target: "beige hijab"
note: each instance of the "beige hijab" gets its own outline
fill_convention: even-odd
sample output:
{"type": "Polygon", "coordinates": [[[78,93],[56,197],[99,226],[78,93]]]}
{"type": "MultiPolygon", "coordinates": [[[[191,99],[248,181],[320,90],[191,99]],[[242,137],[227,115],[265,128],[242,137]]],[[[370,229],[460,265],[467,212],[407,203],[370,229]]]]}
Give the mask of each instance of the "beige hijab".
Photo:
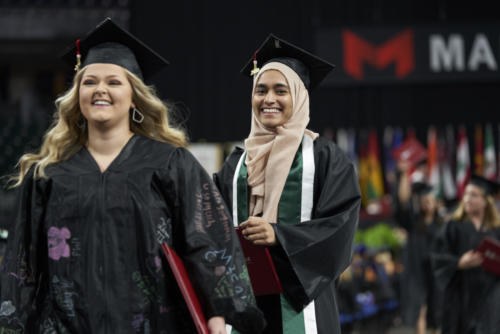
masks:
{"type": "Polygon", "coordinates": [[[254,216],[261,215],[267,222],[277,222],[279,201],[295,155],[305,133],[315,140],[319,134],[307,130],[306,127],[309,122],[309,97],[308,92],[299,76],[290,67],[278,62],[272,62],[265,65],[254,78],[252,93],[253,97],[256,84],[263,73],[268,70],[277,70],[283,74],[289,85],[293,104],[291,117],[286,123],[273,129],[264,127],[252,110],[252,121],[250,135],[245,141],[245,146],[247,153],[245,162],[248,170],[248,176],[247,180],[250,190],[249,215],[254,216]]]}

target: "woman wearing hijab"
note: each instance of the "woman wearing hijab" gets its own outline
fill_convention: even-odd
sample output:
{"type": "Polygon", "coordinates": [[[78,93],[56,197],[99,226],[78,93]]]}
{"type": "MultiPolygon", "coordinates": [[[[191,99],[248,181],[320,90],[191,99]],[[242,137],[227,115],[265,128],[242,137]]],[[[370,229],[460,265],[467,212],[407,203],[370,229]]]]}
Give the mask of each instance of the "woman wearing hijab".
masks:
{"type": "Polygon", "coordinates": [[[264,333],[339,333],[340,329],[335,298],[335,281],[351,261],[354,232],[357,226],[360,202],[360,192],[354,166],[336,145],[306,128],[309,121],[309,91],[320,83],[333,66],[313,55],[271,34],[243,70],[247,74],[254,73],[252,96],[252,121],[250,135],[245,141],[245,150],[237,148],[228,158],[215,178],[226,202],[232,208],[234,225],[239,225],[245,238],[257,246],[268,248],[277,271],[284,293],[258,296],[257,303],[265,315],[268,326],[264,333]],[[257,64],[265,64],[259,71],[257,64]]]}
{"type": "Polygon", "coordinates": [[[183,259],[207,320],[209,332],[213,334],[225,334],[225,321],[244,332],[257,333],[264,327],[263,317],[256,306],[241,250],[232,230],[230,217],[219,193],[202,167],[184,147],[186,143],[184,132],[171,126],[168,121],[168,109],[143,80],[165,66],[168,62],[107,18],[69,53],[70,63],[77,54],[77,68],[72,87],[56,101],[57,110],[53,125],[46,135],[39,153],[24,155],[19,162],[20,170],[15,180],[19,195],[17,214],[8,238],[8,251],[1,266],[0,333],[192,333],[196,330],[171,270],[162,253],[162,243],[170,245],[183,259]]]}
{"type": "Polygon", "coordinates": [[[444,301],[442,315],[442,334],[491,334],[498,333],[500,326],[500,277],[482,267],[484,256],[477,249],[483,239],[487,237],[500,241],[500,221],[499,214],[494,204],[492,195],[498,191],[498,184],[479,176],[473,175],[465,190],[461,203],[453,215],[453,220],[448,223],[440,240],[439,244],[440,248],[433,256],[433,265],[437,282],[444,287],[444,301]]]}

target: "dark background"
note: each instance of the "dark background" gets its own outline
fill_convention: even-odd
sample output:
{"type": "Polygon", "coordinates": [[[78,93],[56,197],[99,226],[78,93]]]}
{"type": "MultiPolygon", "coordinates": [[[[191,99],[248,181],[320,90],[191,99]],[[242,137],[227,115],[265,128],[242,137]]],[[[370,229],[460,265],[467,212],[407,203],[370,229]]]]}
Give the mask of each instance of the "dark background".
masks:
{"type": "MultiPolygon", "coordinates": [[[[403,27],[409,25],[475,25],[500,23],[500,15],[493,1],[479,0],[465,4],[457,1],[433,0],[405,1],[359,0],[217,1],[61,0],[0,0],[0,175],[13,173],[15,163],[22,153],[37,148],[53,114],[55,98],[69,87],[73,70],[58,58],[65,50],[108,15],[169,60],[172,64],[152,79],[161,97],[176,105],[177,121],[185,125],[192,141],[224,142],[241,140],[249,134],[251,80],[239,72],[270,32],[315,53],[315,37],[319,31],[349,27],[403,27]]],[[[312,93],[310,128],[322,134],[329,134],[338,127],[351,127],[357,130],[375,127],[381,139],[382,129],[388,125],[415,129],[418,137],[424,142],[429,125],[444,126],[450,124],[456,128],[462,124],[467,125],[471,149],[474,126],[479,123],[500,124],[497,102],[500,91],[500,82],[463,81],[411,83],[321,86],[312,93]]],[[[10,200],[2,195],[0,199],[0,216],[10,200]]],[[[340,59],[326,59],[335,64],[340,59]]]]}
{"type": "MultiPolygon", "coordinates": [[[[245,137],[249,131],[251,81],[238,73],[270,31],[309,50],[314,50],[314,38],[316,31],[327,28],[360,25],[366,26],[450,23],[456,24],[496,22],[500,19],[500,13],[493,8],[494,2],[476,1],[465,6],[453,1],[303,1],[293,0],[285,2],[262,1],[232,2],[185,1],[166,5],[161,2],[145,6],[139,1],[132,3],[132,29],[148,43],[153,45],[173,63],[156,81],[165,96],[176,101],[185,101],[191,112],[188,125],[192,138],[213,141],[237,140],[245,137]]],[[[499,83],[442,82],[437,84],[427,83],[417,84],[340,87],[321,87],[311,94],[311,128],[321,133],[328,127],[375,127],[380,129],[388,124],[414,128],[423,136],[430,124],[441,125],[474,124],[479,121],[500,121],[496,108],[499,83]]],[[[333,63],[339,60],[327,59],[333,63]]]]}
{"type": "MultiPolygon", "coordinates": [[[[500,15],[492,1],[479,0],[466,5],[453,1],[384,1],[366,0],[298,1],[192,1],[86,0],[0,0],[0,56],[0,99],[12,103],[20,103],[6,98],[7,80],[12,73],[21,69],[35,73],[36,92],[40,94],[47,115],[51,115],[53,99],[66,88],[72,74],[71,69],[62,64],[58,57],[68,46],[108,15],[145,41],[171,62],[171,66],[157,75],[153,80],[162,97],[178,104],[181,121],[185,120],[192,140],[222,141],[243,139],[249,131],[251,81],[238,72],[270,32],[314,52],[315,34],[320,30],[350,26],[401,26],[419,24],[475,24],[500,22],[500,15]],[[8,31],[12,28],[12,19],[24,28],[21,38],[9,37],[8,31]],[[52,32],[42,33],[50,24],[52,32]]],[[[310,127],[321,133],[327,127],[372,127],[381,128],[387,125],[412,126],[425,132],[428,125],[465,124],[481,121],[499,121],[495,108],[499,83],[457,82],[419,84],[321,87],[312,93],[310,127]]],[[[333,64],[339,59],[328,59],[333,64]]]]}

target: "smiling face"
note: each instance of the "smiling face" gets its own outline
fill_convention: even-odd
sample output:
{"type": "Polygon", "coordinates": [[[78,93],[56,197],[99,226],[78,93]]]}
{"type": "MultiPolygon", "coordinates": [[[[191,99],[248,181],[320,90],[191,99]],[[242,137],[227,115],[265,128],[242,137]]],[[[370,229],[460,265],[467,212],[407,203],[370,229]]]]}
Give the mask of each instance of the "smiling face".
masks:
{"type": "Polygon", "coordinates": [[[268,70],[261,74],[255,88],[252,100],[252,108],[255,115],[260,122],[267,128],[275,128],[278,126],[282,125],[289,120],[292,115],[293,102],[288,83],[286,79],[282,73],[276,70],[268,70]]]}
{"type": "Polygon", "coordinates": [[[80,82],[79,97],[80,110],[89,123],[100,126],[113,127],[118,126],[129,127],[129,109],[135,106],[132,101],[132,88],[122,67],[112,64],[106,64],[96,63],[88,66],[80,82]]]}

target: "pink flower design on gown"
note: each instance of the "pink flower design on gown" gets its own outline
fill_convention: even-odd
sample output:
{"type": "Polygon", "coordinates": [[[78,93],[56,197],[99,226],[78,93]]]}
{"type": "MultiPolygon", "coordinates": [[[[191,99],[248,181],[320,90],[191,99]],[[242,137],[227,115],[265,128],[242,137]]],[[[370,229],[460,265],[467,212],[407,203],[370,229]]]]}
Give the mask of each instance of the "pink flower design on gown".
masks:
{"type": "Polygon", "coordinates": [[[54,260],[58,260],[62,257],[68,258],[70,255],[70,248],[66,241],[68,239],[72,236],[68,228],[64,227],[60,229],[56,227],[50,227],[47,234],[48,236],[48,248],[49,257],[54,260]]]}

